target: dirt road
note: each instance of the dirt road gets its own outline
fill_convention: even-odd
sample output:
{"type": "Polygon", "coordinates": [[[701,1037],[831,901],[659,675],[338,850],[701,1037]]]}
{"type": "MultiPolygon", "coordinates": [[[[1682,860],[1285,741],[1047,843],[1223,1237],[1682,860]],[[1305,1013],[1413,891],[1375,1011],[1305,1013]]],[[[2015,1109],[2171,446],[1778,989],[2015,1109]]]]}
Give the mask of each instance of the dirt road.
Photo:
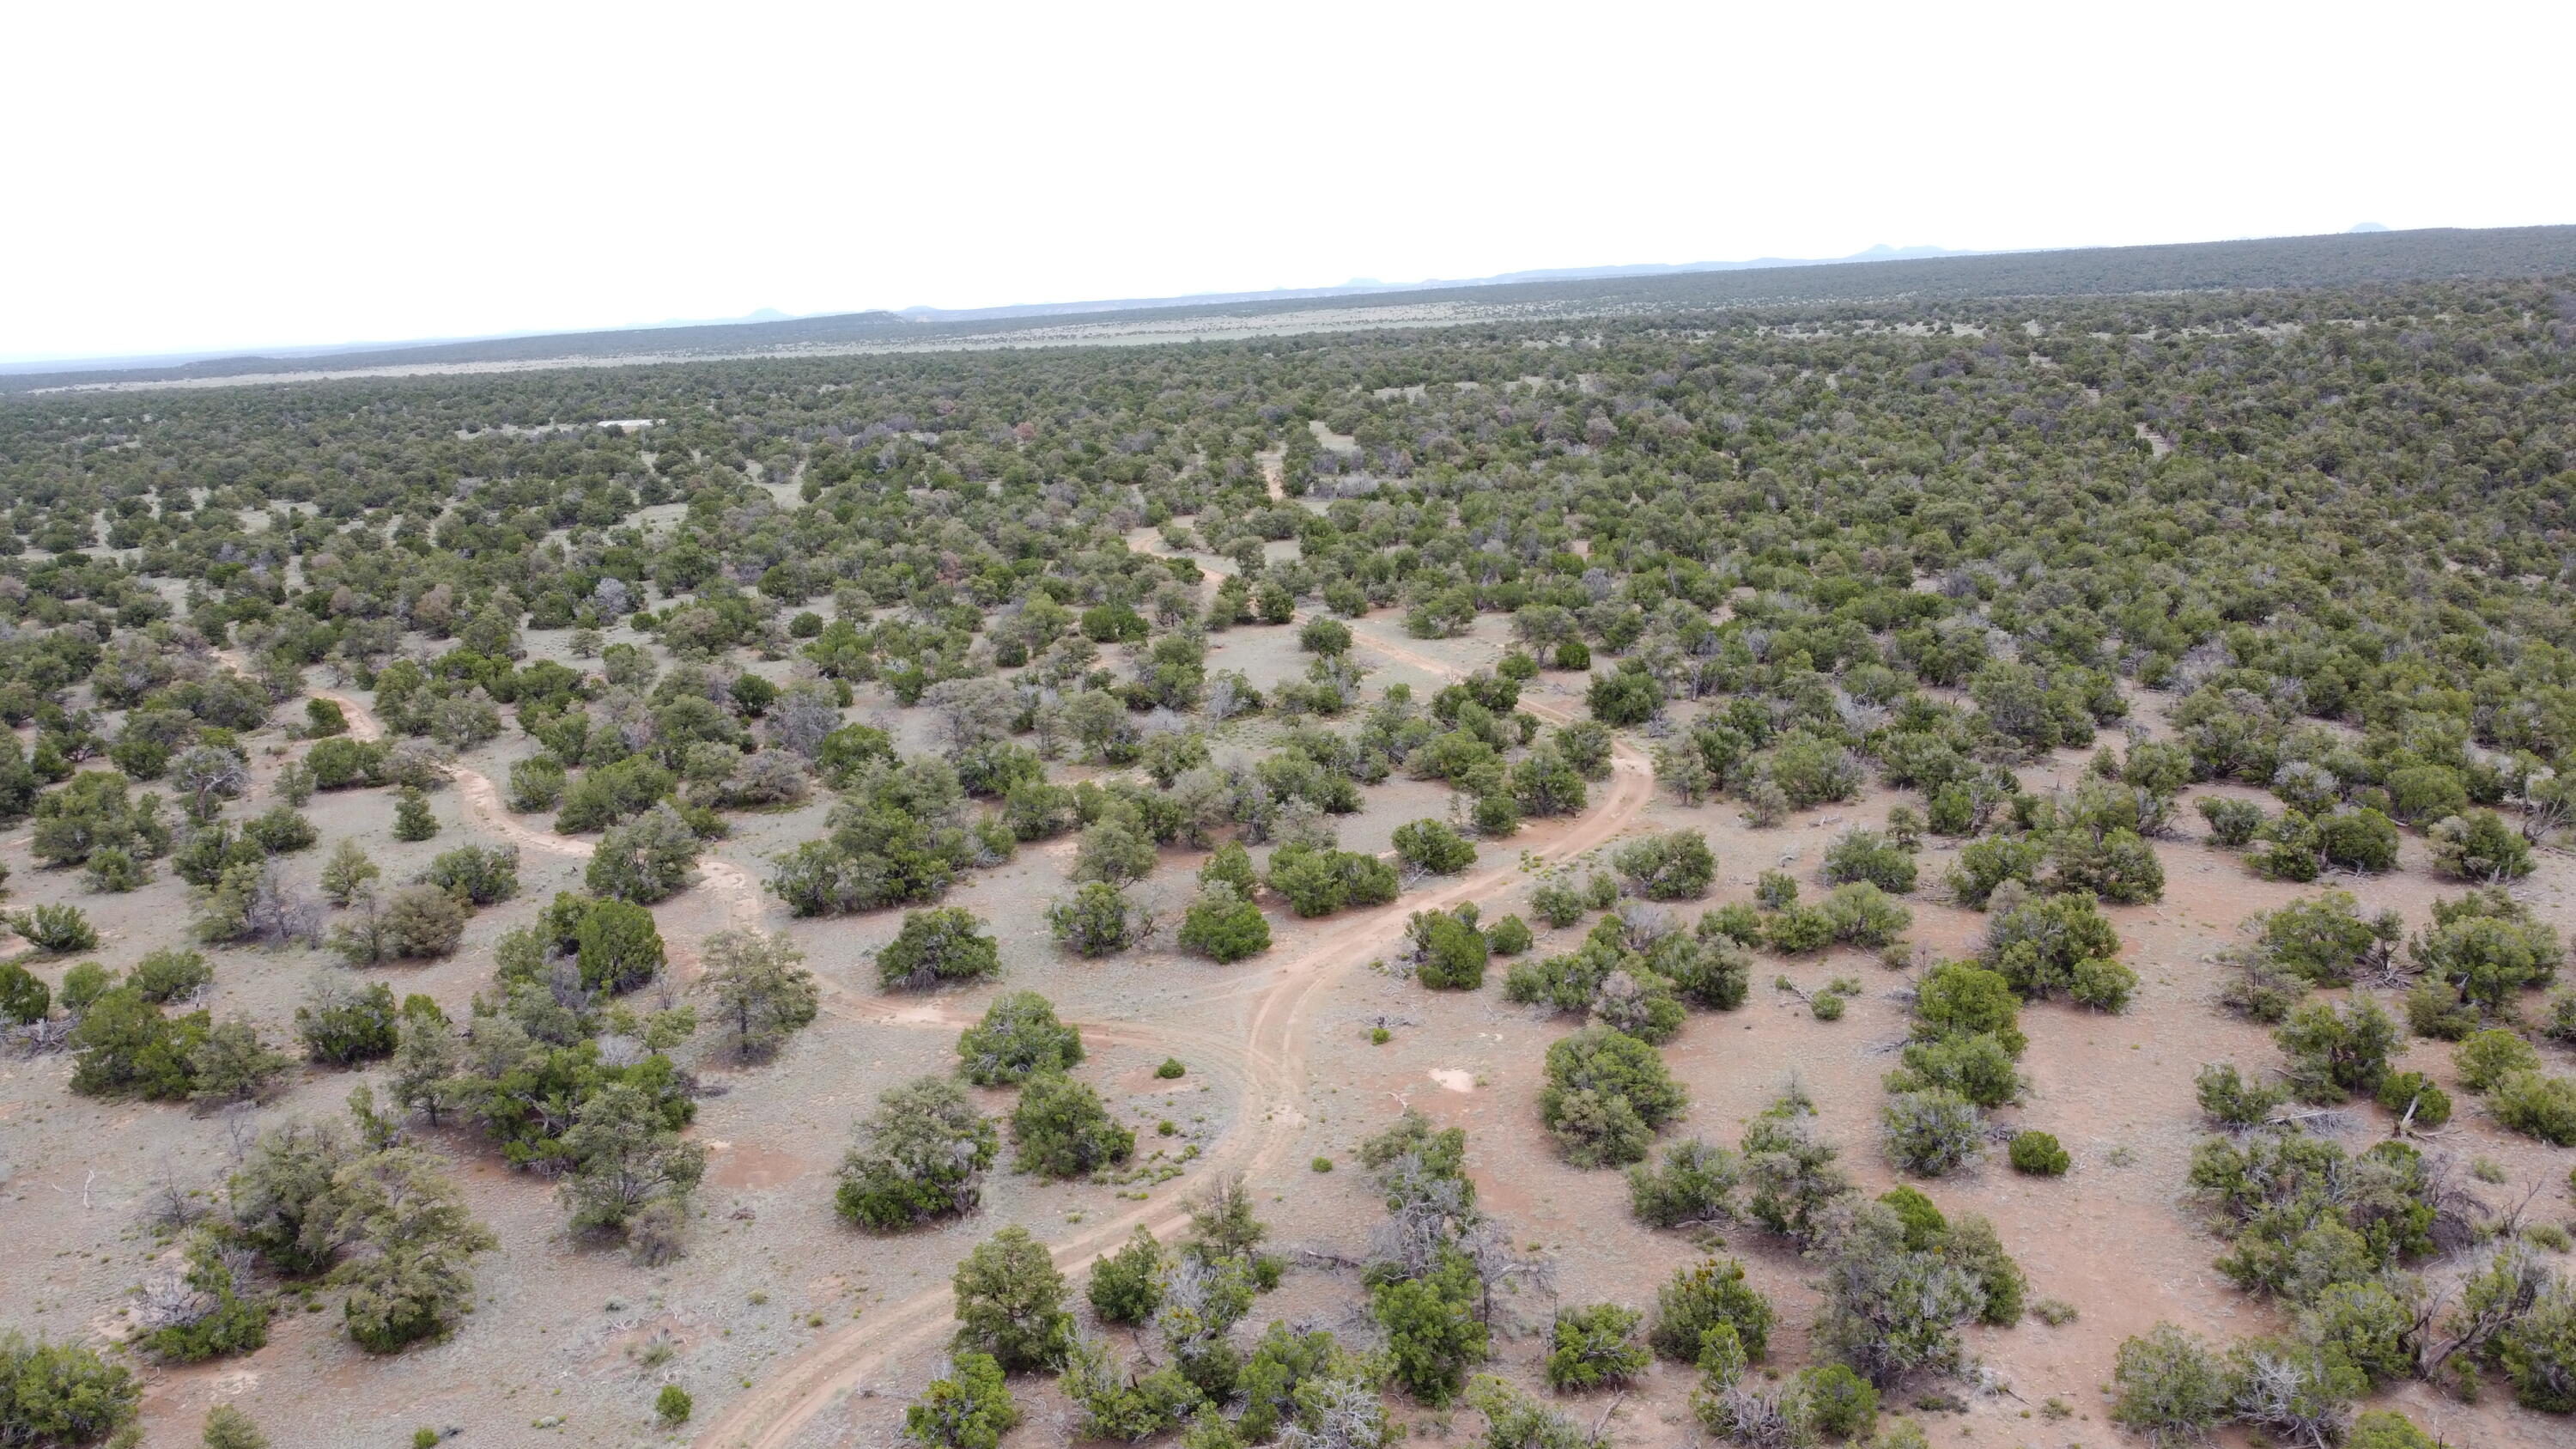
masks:
{"type": "MultiPolygon", "coordinates": [[[[1520,850],[1550,862],[1571,858],[1609,842],[1639,818],[1652,797],[1651,771],[1645,758],[1623,741],[1614,755],[1612,774],[1580,817],[1534,824],[1520,834],[1513,853],[1488,852],[1488,863],[1391,903],[1338,916],[1297,954],[1271,965],[1252,993],[1249,1028],[1241,1040],[1165,1024],[1079,1023],[1087,1036],[1106,1042],[1144,1038],[1188,1047],[1202,1068],[1233,1080],[1241,1103],[1232,1126],[1202,1157],[1193,1180],[1268,1173],[1292,1157],[1303,1126],[1312,1018],[1329,987],[1400,940],[1409,915],[1493,895],[1517,881],[1520,850]]],[[[887,1362],[946,1331],[953,1306],[945,1285],[922,1292],[823,1337],[778,1367],[708,1425],[695,1442],[704,1449],[784,1449],[808,1423],[887,1362]]],[[[1178,1193],[1088,1224],[1049,1246],[1060,1269],[1076,1270],[1121,1242],[1139,1224],[1168,1239],[1189,1222],[1185,1202],[1178,1193]]],[[[509,812],[489,776],[459,765],[450,770],[468,814],[483,830],[531,849],[585,859],[596,851],[593,842],[536,829],[509,812]]],[[[826,980],[824,1010],[848,1018],[949,1033],[970,1024],[934,1006],[863,995],[826,980]]],[[[706,881],[726,897],[737,925],[757,925],[763,913],[758,887],[737,864],[712,860],[700,863],[706,881]]],[[[1356,646],[1440,677],[1460,677],[1458,666],[1362,630],[1356,646]]],[[[355,738],[381,739],[383,726],[366,707],[347,695],[313,690],[341,705],[355,738]]],[[[1569,716],[1563,705],[1532,700],[1524,706],[1561,723],[1569,716]]],[[[697,955],[683,947],[673,964],[689,975],[697,955]]],[[[1279,463],[1265,457],[1263,470],[1276,494],[1279,463]]]]}
{"type": "MultiPolygon", "coordinates": [[[[1233,1126],[1203,1156],[1192,1180],[1203,1182],[1234,1173],[1256,1176],[1280,1166],[1292,1155],[1303,1125],[1310,1027],[1326,988],[1399,941],[1411,912],[1449,907],[1506,889],[1520,874],[1517,860],[1489,854],[1493,863],[1380,907],[1346,913],[1295,956],[1273,967],[1250,1003],[1251,1028],[1240,1042],[1188,1033],[1202,1058],[1240,1081],[1243,1096],[1233,1126]]],[[[947,1331],[954,1303],[945,1285],[923,1291],[818,1340],[774,1370],[709,1424],[695,1442],[702,1449],[785,1449],[813,1419],[867,1380],[883,1363],[947,1331]]],[[[1604,845],[1639,818],[1652,797],[1652,774],[1645,757],[1622,742],[1614,758],[1613,773],[1582,816],[1528,827],[1515,843],[1541,859],[1563,860],[1604,845]]],[[[1082,1227],[1049,1246],[1058,1268],[1074,1271],[1117,1246],[1138,1224],[1168,1240],[1189,1222],[1185,1202],[1176,1194],[1082,1227]]],[[[1364,633],[1358,646],[1439,675],[1458,676],[1458,667],[1364,633]]],[[[1563,719],[1563,707],[1532,701],[1531,712],[1563,719]]],[[[1158,1022],[1156,1039],[1171,1040],[1180,1035],[1158,1022]]]]}

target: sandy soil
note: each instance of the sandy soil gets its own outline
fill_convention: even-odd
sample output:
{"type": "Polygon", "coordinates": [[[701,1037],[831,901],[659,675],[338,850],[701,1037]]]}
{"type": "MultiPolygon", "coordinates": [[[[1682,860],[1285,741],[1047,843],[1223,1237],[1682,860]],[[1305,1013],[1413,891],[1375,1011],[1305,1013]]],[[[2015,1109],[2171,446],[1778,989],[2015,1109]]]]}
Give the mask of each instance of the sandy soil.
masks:
{"type": "MultiPolygon", "coordinates": [[[[1498,968],[1482,992],[1436,995],[1377,969],[1411,911],[1473,899],[1491,914],[1524,909],[1539,866],[1596,860],[1625,833],[1685,825],[1707,833],[1722,867],[1709,904],[1750,898],[1755,873],[1782,863],[1809,882],[1835,832],[1884,817],[1884,792],[1756,832],[1720,802],[1685,809],[1653,791],[1642,757],[1629,747],[1585,814],[1485,848],[1477,867],[1379,909],[1306,922],[1275,912],[1273,950],[1227,968],[1156,947],[1095,963],[1055,951],[1035,907],[1064,890],[1065,851],[1031,848],[951,895],[992,922],[1005,953],[1004,981],[962,992],[890,996],[875,990],[868,955],[896,929],[896,914],[796,922],[757,887],[765,856],[818,833],[826,804],[738,817],[690,889],[655,909],[685,987],[706,934],[747,923],[788,931],[828,989],[825,1014],[773,1063],[742,1069],[709,1052],[692,1064],[712,1086],[694,1130],[715,1152],[687,1257],[656,1271],[568,1237],[546,1182],[506,1170],[464,1134],[432,1132],[504,1246],[477,1263],[477,1311],[449,1342],[384,1360],[354,1350],[331,1312],[282,1313],[266,1350],[200,1369],[147,1369],[149,1444],[188,1445],[209,1402],[242,1400],[282,1445],[399,1443],[415,1425],[459,1426],[479,1444],[893,1445],[905,1403],[938,1367],[955,1259],[1003,1223],[1028,1225],[1071,1272],[1141,1223],[1166,1236],[1183,1225],[1185,1198],[1221,1172],[1248,1174],[1281,1245],[1353,1253],[1381,1210],[1350,1153],[1406,1104],[1467,1129],[1483,1200],[1523,1239],[1556,1253],[1563,1299],[1650,1306],[1657,1283],[1702,1248],[1634,1223],[1619,1174],[1569,1169],[1547,1146],[1534,1110],[1545,1046],[1575,1023],[1502,1002],[1498,968]],[[1140,1155],[1195,1153],[1180,1178],[1154,1186],[1042,1184],[999,1172],[973,1218],[893,1239],[852,1233],[830,1213],[831,1168],[883,1087],[952,1064],[954,1035],[1003,989],[1042,989],[1086,1032],[1089,1079],[1140,1133],[1140,1155]],[[668,1380],[697,1396],[698,1420],[675,1436],[651,1428],[651,1395],[668,1380]],[[1166,1055],[1189,1067],[1177,1082],[1150,1075],[1166,1055]],[[634,1356],[658,1341],[670,1357],[649,1370],[634,1356]]],[[[2203,1061],[2274,1062],[2268,1037],[2214,1008],[2215,962],[2244,917],[2305,893],[2251,878],[2231,856],[2184,837],[2160,845],[2171,887],[2163,904],[2112,911],[2144,984],[2132,1012],[2114,1019],[2047,1005],[2026,1012],[2031,1099],[2003,1119],[2056,1132],[2077,1158],[2065,1179],[2025,1180],[1996,1162],[1928,1188],[1945,1207],[1989,1213],[2043,1295],[2077,1306],[2075,1323],[1978,1332],[1974,1348],[2012,1387],[1934,1425],[1939,1442],[2004,1446],[2110,1442],[2101,1392],[2118,1339],[2165,1319],[2232,1336],[2272,1321],[2210,1268],[2219,1248],[2177,1196],[2196,1129],[2191,1077],[2203,1061]],[[2026,1416],[2052,1396],[2075,1409],[2063,1424],[2026,1416]]],[[[51,1334],[108,1333],[159,1249],[138,1214],[159,1181],[198,1187],[226,1172],[249,1133],[288,1116],[333,1114],[362,1074],[307,1070],[282,1100],[242,1121],[70,1096],[62,1057],[0,1059],[0,1218],[12,1235],[0,1276],[11,1325],[51,1334]]],[[[1814,1096],[1848,1166],[1873,1190],[1896,1181],[1875,1150],[1881,1078],[1905,1029],[1904,977],[1855,952],[1762,964],[1744,1010],[1694,1016],[1665,1053],[1693,1096],[1685,1133],[1725,1143],[1793,1076],[1814,1096]],[[1821,1023],[1768,983],[1780,971],[1804,988],[1857,975],[1868,989],[1840,1022],[1821,1023]]],[[[446,829],[428,843],[393,842],[384,791],[321,794],[307,810],[328,841],[354,835],[397,881],[469,839],[520,844],[523,896],[477,915],[455,957],[368,973],[460,1012],[489,979],[493,942],[578,879],[589,845],[502,809],[493,784],[532,744],[514,735],[465,757],[432,802],[446,829]]],[[[14,903],[76,900],[103,929],[102,961],[119,968],[174,933],[189,893],[170,875],[125,897],[88,894],[77,875],[36,869],[21,837],[0,845],[14,903]]],[[[1503,620],[1450,640],[1407,640],[1384,612],[1355,626],[1373,681],[1435,685],[1501,655],[1503,620]]],[[[280,1040],[307,977],[343,967],[303,951],[217,951],[213,1009],[248,1011],[280,1040]]],[[[2567,1154],[2507,1135],[2465,1108],[2438,1147],[2500,1168],[2499,1204],[2537,1185],[2541,1215],[2564,1220],[2567,1154]]],[[[2564,1429],[2504,1405],[2458,1406],[2411,1389],[2406,1406],[2456,1444],[2547,1445],[2564,1429]]],[[[1776,1361],[1796,1364],[1815,1302],[1805,1265],[1756,1233],[1725,1235],[1785,1315],[1776,1361]]],[[[1688,1375],[1660,1366],[1609,1418],[1616,1443],[1660,1446],[1691,1435],[1688,1375]]],[[[1254,1313],[1348,1327],[1360,1293],[1348,1275],[1302,1267],[1254,1313]]],[[[1399,779],[1341,824],[1346,845],[1381,850],[1397,823],[1445,811],[1445,790],[1399,779]]],[[[1298,670],[1293,625],[1222,633],[1216,662],[1266,682],[1298,670]]],[[[1926,893],[1912,901],[1918,942],[1963,951],[1982,920],[1926,893]]],[[[2411,838],[2403,871],[2361,889],[2421,921],[2438,892],[2411,838]]],[[[2552,854],[2526,893],[2543,916],[2569,929],[2569,860],[2552,854]]],[[[1031,1384],[1020,1447],[1069,1438],[1062,1400],[1031,1384]]],[[[1524,696],[1543,717],[1578,715],[1577,679],[1547,673],[1524,696]]],[[[1146,893],[1173,908],[1201,855],[1173,850],[1146,893]]],[[[1497,1370],[1534,1380],[1537,1338],[1502,1338],[1497,1370]]],[[[1221,732],[1220,754],[1257,754],[1274,725],[1253,719],[1221,732]]],[[[2083,760],[2071,753],[2028,770],[2032,784],[2073,783],[2083,760]]],[[[851,714],[920,726],[869,689],[851,714]]],[[[2420,1044],[2406,1063],[2449,1080],[2448,1051],[2420,1044]]],[[[339,694],[358,734],[374,729],[362,695],[339,694]]],[[[281,757],[257,750],[256,808],[281,757]]],[[[1539,952],[1568,949],[1581,928],[1542,935],[1539,952]]],[[[2353,1147],[2386,1128],[2358,1111],[2353,1147]]],[[[1922,862],[1927,887],[1949,860],[1937,847],[1922,862]]],[[[1444,1419],[1407,1411],[1421,1433],[1446,1433],[1444,1419]]],[[[1608,1400],[1569,1405],[1588,1421],[1608,1400]]]]}

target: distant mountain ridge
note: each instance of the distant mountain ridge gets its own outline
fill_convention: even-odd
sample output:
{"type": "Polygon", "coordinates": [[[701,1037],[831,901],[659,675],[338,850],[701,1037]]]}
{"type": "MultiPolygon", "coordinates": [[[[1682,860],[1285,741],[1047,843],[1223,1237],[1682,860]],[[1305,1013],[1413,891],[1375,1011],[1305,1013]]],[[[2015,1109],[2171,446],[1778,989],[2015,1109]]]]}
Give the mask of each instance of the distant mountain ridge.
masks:
{"type": "Polygon", "coordinates": [[[1315,312],[1314,323],[1268,331],[1329,331],[1365,326],[1427,326],[1485,316],[1637,315],[1829,302],[1922,301],[2388,284],[2437,279],[2576,277],[2576,225],[2507,228],[2391,230],[2149,246],[1957,254],[1930,248],[1879,248],[1830,262],[1779,261],[1585,269],[1456,282],[1389,284],[1362,282],[1338,288],[903,314],[877,311],[776,320],[696,323],[342,350],[306,349],[189,361],[181,365],[39,364],[0,369],[0,394],[127,383],[168,383],[353,371],[428,372],[446,368],[641,364],[889,346],[1051,345],[1078,340],[1060,329],[1087,316],[1115,334],[1115,319],[1154,314],[1121,334],[1131,341],[1187,340],[1193,321],[1221,334],[1253,321],[1315,312]],[[1385,308],[1382,320],[1351,315],[1385,308]]]}
{"type": "Polygon", "coordinates": [[[1689,273],[1835,265],[1896,260],[2004,254],[1923,246],[1897,248],[1879,244],[1844,257],[1807,259],[1768,257],[1739,261],[1707,261],[1666,264],[1655,263],[1527,270],[1469,278],[1392,283],[1358,279],[1336,286],[1196,294],[1151,298],[1102,299],[1056,303],[1017,304],[983,308],[951,309],[917,306],[899,309],[895,315],[926,321],[978,321],[1185,306],[1267,302],[1571,280],[1675,275],[1689,273]]]}

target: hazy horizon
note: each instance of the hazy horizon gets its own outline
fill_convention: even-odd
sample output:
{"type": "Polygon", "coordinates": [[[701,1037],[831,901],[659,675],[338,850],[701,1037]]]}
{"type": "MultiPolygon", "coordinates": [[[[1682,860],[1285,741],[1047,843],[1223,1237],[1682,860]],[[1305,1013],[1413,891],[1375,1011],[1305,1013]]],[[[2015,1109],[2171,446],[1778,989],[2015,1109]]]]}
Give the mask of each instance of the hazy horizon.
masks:
{"type": "MultiPolygon", "coordinates": [[[[1727,268],[1772,263],[1842,263],[1882,249],[1892,257],[1921,252],[1966,255],[1971,251],[1928,243],[1873,243],[1830,256],[1788,257],[1772,253],[1740,258],[1693,258],[1681,261],[1619,261],[1536,263],[1487,274],[1387,278],[1359,274],[1332,282],[1301,282],[1215,287],[1189,292],[1136,293],[1122,296],[1030,297],[954,302],[874,302],[790,312],[766,304],[727,316],[664,316],[585,324],[514,327],[488,332],[396,337],[280,337],[142,352],[26,353],[0,352],[0,365],[201,357],[268,350],[333,350],[572,333],[733,324],[883,311],[893,313],[922,310],[951,312],[1171,301],[1292,291],[1393,290],[1478,283],[1496,277],[1636,268],[1727,268]]],[[[2040,248],[2003,247],[1984,250],[2004,252],[2036,250],[2040,248]]]]}
{"type": "MultiPolygon", "coordinates": [[[[700,326],[716,326],[872,312],[932,311],[946,313],[1165,302],[1185,303],[1196,298],[1245,296],[1277,292],[1429,288],[1471,285],[1502,277],[1658,268],[1719,269],[1774,265],[1853,263],[1875,251],[1886,251],[1889,260],[1924,254],[1963,256],[2134,245],[2153,245],[2265,239],[2248,237],[2208,237],[2146,243],[2078,243],[2063,247],[1950,248],[1936,243],[1872,243],[1836,254],[1803,258],[1768,252],[1756,256],[1689,260],[1541,263],[1475,276],[1454,275],[1396,279],[1359,275],[1337,281],[1215,287],[1193,292],[1140,293],[1116,297],[1022,297],[937,304],[918,302],[857,304],[795,313],[764,305],[730,316],[685,317],[672,315],[640,320],[504,328],[496,331],[399,337],[281,338],[139,352],[0,353],[0,367],[21,371],[48,363],[75,364],[196,360],[239,355],[322,353],[467,341],[700,326]]],[[[2391,230],[2368,221],[2309,235],[2391,230]]]]}

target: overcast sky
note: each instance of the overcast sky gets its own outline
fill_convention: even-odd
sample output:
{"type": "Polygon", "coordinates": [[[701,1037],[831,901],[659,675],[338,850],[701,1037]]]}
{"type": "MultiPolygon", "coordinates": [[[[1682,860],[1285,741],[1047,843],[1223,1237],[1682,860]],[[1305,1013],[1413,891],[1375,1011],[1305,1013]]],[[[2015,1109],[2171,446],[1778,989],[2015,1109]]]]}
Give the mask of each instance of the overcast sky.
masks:
{"type": "Polygon", "coordinates": [[[2390,227],[2576,222],[2563,65],[2576,37],[2576,4],[2197,3],[1416,5],[1377,3],[978,6],[965,4],[116,4],[18,7],[0,105],[14,206],[0,230],[0,359],[461,335],[918,304],[952,307],[1474,275],[1540,267],[1845,254],[1878,242],[1989,249],[2193,240],[2390,227]]]}

